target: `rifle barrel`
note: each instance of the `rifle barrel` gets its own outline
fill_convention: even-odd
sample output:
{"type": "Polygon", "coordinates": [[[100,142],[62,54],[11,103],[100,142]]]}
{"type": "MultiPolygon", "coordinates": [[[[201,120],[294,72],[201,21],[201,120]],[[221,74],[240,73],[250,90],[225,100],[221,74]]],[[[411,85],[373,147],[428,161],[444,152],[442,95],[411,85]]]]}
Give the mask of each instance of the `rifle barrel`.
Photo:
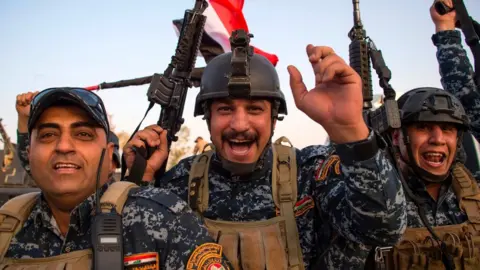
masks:
{"type": "Polygon", "coordinates": [[[354,9],[353,13],[354,17],[354,25],[356,25],[361,26],[362,22],[361,24],[360,9],[359,4],[359,0],[352,0],[353,5],[354,9]]]}

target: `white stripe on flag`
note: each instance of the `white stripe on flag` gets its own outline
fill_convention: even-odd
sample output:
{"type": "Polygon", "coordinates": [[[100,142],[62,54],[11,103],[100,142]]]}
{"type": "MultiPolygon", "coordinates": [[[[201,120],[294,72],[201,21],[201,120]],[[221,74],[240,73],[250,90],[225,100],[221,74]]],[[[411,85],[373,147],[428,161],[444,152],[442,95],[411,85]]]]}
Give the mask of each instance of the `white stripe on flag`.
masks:
{"type": "Polygon", "coordinates": [[[156,257],[152,257],[150,258],[144,258],[142,259],[129,261],[125,263],[125,266],[141,264],[152,262],[154,262],[158,259],[156,257]]]}
{"type": "Polygon", "coordinates": [[[224,52],[230,52],[231,48],[229,38],[231,34],[227,30],[220,19],[215,10],[210,3],[206,9],[203,14],[207,16],[206,24],[204,28],[206,33],[221,46],[224,52]]]}

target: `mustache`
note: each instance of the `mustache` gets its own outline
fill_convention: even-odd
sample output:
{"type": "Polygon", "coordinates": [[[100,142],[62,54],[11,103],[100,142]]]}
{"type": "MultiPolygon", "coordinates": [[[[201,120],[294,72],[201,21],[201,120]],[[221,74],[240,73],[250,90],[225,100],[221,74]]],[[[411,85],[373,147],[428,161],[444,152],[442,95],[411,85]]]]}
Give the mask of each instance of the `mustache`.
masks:
{"type": "Polygon", "coordinates": [[[247,131],[237,132],[233,130],[228,130],[222,133],[222,140],[233,140],[233,139],[249,141],[255,141],[258,139],[258,135],[256,132],[252,131],[247,131]]]}

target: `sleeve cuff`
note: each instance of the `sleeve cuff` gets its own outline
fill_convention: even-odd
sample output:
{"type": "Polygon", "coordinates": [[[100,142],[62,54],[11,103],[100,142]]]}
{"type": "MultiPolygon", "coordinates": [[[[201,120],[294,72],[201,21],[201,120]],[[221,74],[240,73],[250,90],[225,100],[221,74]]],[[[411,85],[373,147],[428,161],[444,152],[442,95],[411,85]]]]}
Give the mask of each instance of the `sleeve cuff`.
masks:
{"type": "Polygon", "coordinates": [[[352,165],[357,162],[365,161],[370,159],[376,155],[380,148],[385,148],[386,144],[382,138],[378,134],[371,129],[369,135],[367,139],[361,141],[343,144],[338,144],[334,145],[336,152],[339,156],[342,163],[346,165],[352,165]]]}
{"type": "Polygon", "coordinates": [[[22,133],[17,130],[19,129],[16,130],[17,134],[17,137],[28,137],[28,133],[22,133]]]}
{"type": "Polygon", "coordinates": [[[447,31],[442,31],[434,34],[433,36],[432,34],[432,41],[435,46],[443,45],[448,44],[461,44],[461,34],[459,30],[445,30],[447,31]]]}

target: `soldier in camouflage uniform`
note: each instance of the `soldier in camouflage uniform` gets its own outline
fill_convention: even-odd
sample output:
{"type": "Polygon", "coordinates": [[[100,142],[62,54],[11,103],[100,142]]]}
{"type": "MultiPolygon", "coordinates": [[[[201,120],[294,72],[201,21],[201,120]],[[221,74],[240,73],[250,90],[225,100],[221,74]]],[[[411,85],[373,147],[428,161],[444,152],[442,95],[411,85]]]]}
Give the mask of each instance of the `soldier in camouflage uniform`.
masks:
{"type": "Polygon", "coordinates": [[[398,103],[401,115],[402,128],[394,131],[392,135],[392,143],[399,149],[398,160],[404,179],[404,188],[407,200],[407,213],[408,227],[399,244],[394,247],[378,247],[374,253],[377,269],[393,269],[397,270],[418,269],[455,269],[480,269],[480,246],[475,239],[480,235],[480,190],[478,186],[479,179],[473,177],[466,167],[456,160],[457,150],[461,145],[463,133],[469,128],[469,120],[461,103],[455,96],[441,89],[428,87],[410,90],[400,97],[398,103]]]}
{"type": "MultiPolygon", "coordinates": [[[[472,207],[465,207],[464,202],[472,204],[470,200],[464,198],[466,192],[469,196],[478,196],[479,172],[473,172],[474,176],[464,167],[452,160],[456,153],[459,160],[461,142],[463,134],[470,131],[478,141],[480,133],[480,96],[476,90],[473,78],[473,71],[466,52],[461,45],[461,32],[456,29],[455,24],[457,20],[455,10],[444,15],[440,15],[432,4],[430,8],[430,14],[435,26],[435,33],[432,37],[433,44],[437,47],[437,57],[443,88],[451,94],[447,96],[457,107],[457,115],[453,118],[446,113],[441,113],[429,119],[441,123],[436,126],[417,116],[416,121],[413,116],[407,120],[406,109],[403,109],[402,125],[422,127],[408,136],[417,139],[424,133],[428,131],[430,135],[430,145],[426,147],[443,151],[449,155],[441,157],[442,163],[443,177],[432,182],[432,177],[428,177],[430,173],[438,173],[438,165],[430,166],[424,162],[423,169],[412,170],[412,163],[407,164],[402,162],[406,185],[408,224],[408,228],[403,241],[411,240],[411,234],[423,235],[422,240],[435,237],[427,231],[426,225],[433,227],[433,231],[444,241],[445,227],[449,225],[449,233],[453,233],[458,236],[458,240],[465,241],[458,246],[463,250],[464,258],[457,253],[452,256],[448,252],[444,252],[447,265],[452,265],[448,261],[453,257],[453,264],[459,269],[480,269],[478,247],[473,248],[467,244],[469,236],[462,232],[463,228],[470,226],[466,231],[475,235],[479,234],[478,225],[480,221],[474,219],[473,215],[480,215],[480,207],[474,203],[472,207]],[[456,182],[459,179],[465,179],[465,186],[471,189],[466,191],[461,190],[456,182]],[[460,264],[461,259],[468,263],[465,267],[460,264]],[[458,118],[463,115],[464,121],[458,118]],[[421,219],[423,214],[425,222],[421,219]]],[[[425,88],[413,90],[404,94],[399,100],[400,109],[412,104],[420,104],[425,100],[427,104],[432,104],[432,111],[436,110],[433,102],[436,97],[443,98],[444,91],[440,89],[425,88]],[[431,93],[430,98],[422,93],[431,93]]],[[[400,267],[401,261],[412,257],[412,246],[409,242],[410,248],[400,245],[396,247],[397,256],[392,255],[392,250],[388,248],[372,253],[378,262],[382,261],[388,265],[387,269],[410,269],[404,264],[400,267]],[[400,251],[409,256],[400,258],[400,251]]],[[[417,267],[425,267],[426,258],[430,257],[430,269],[448,269],[441,260],[431,258],[432,252],[424,252],[422,256],[423,262],[417,262],[417,267]]],[[[418,116],[422,113],[429,113],[426,107],[424,112],[418,107],[418,116]]],[[[448,6],[452,6],[452,0],[442,0],[448,6]]],[[[404,149],[403,160],[409,160],[404,149]]],[[[422,144],[415,139],[411,145],[422,144]]],[[[451,115],[455,111],[450,108],[451,115]]],[[[413,153],[417,150],[412,148],[413,153]]]]}
{"type": "Polygon", "coordinates": [[[184,201],[171,192],[151,187],[139,188],[130,182],[116,182],[109,178],[109,173],[114,145],[108,141],[109,126],[103,103],[97,95],[84,89],[68,88],[51,88],[39,93],[32,101],[28,129],[30,141],[29,150],[29,159],[33,178],[42,190],[41,194],[31,193],[17,197],[6,203],[0,211],[2,234],[0,241],[0,268],[4,269],[5,265],[9,265],[16,269],[25,265],[38,269],[47,266],[51,269],[88,269],[91,261],[92,235],[93,220],[96,204],[94,192],[99,192],[102,211],[115,212],[122,214],[124,264],[126,269],[207,269],[212,266],[218,269],[232,269],[222,255],[221,246],[213,242],[206,229],[184,201]],[[103,163],[99,164],[102,149],[107,149],[103,163]],[[101,171],[97,190],[96,175],[100,165],[101,171]],[[48,261],[36,259],[50,257],[48,261]]]}
{"type": "MultiPolygon", "coordinates": [[[[17,95],[16,100],[16,109],[18,114],[17,133],[17,153],[19,153],[19,159],[23,167],[29,175],[30,173],[30,164],[29,166],[27,147],[29,143],[27,130],[27,126],[31,101],[35,96],[39,92],[28,92],[21,94],[17,95]]],[[[121,160],[119,152],[119,140],[114,132],[110,131],[108,137],[108,141],[114,144],[114,148],[112,160],[111,173],[112,177],[117,168],[121,168],[121,160]]]]}
{"type": "MultiPolygon", "coordinates": [[[[224,251],[234,267],[241,269],[356,269],[362,268],[368,249],[363,245],[395,244],[405,229],[405,201],[398,175],[385,155],[384,141],[365,125],[362,116],[361,78],[330,48],[307,45],[307,55],[315,73],[315,88],[308,91],[298,70],[294,66],[289,66],[291,88],[297,107],[326,129],[331,139],[331,146],[313,145],[300,150],[271,141],[276,122],[287,112],[284,96],[280,89],[278,75],[273,65],[263,56],[251,52],[241,55],[245,51],[232,39],[232,52],[217,56],[205,68],[195,107],[195,115],[204,115],[216,150],[184,159],[160,178],[154,179],[154,173],[167,159],[167,151],[148,159],[143,179],[176,193],[190,204],[202,217],[214,238],[224,246],[224,251]],[[281,238],[275,238],[279,228],[274,226],[278,220],[280,224],[281,238]],[[363,253],[356,252],[359,247],[363,248],[363,253]]],[[[124,148],[127,167],[131,168],[136,156],[133,147],[158,146],[158,134],[166,133],[158,126],[153,125],[137,133],[124,148]]],[[[241,33],[232,34],[233,39],[241,33]]]]}

